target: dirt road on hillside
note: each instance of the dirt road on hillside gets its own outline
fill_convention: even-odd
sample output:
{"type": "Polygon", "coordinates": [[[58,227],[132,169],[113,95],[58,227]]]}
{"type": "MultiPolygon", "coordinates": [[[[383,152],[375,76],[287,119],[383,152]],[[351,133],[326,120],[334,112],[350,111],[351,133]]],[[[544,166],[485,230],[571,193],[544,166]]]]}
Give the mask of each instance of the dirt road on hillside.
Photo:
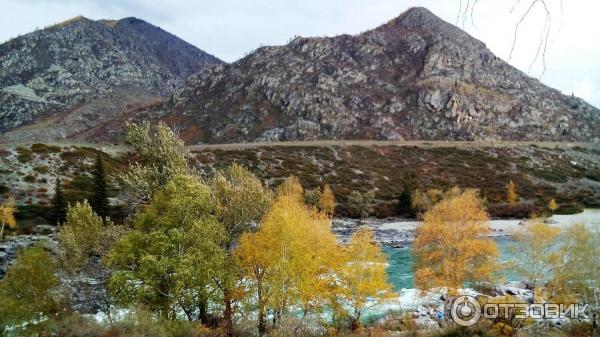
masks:
{"type": "MultiPolygon", "coordinates": [[[[473,148],[496,147],[517,147],[536,146],[544,148],[569,148],[580,147],[600,150],[600,143],[596,142],[555,142],[543,141],[539,142],[525,141],[429,141],[388,141],[366,140],[316,140],[311,141],[270,142],[250,143],[212,144],[187,146],[190,151],[214,150],[235,150],[265,147],[321,147],[344,146],[400,146],[429,148],[436,147],[473,148]]],[[[128,146],[111,144],[101,144],[65,141],[61,142],[45,143],[49,145],[89,147],[95,148],[110,154],[116,154],[125,152],[129,150],[128,146]]],[[[9,147],[31,145],[30,143],[9,143],[7,144],[0,144],[0,148],[5,147],[9,147]]]]}
{"type": "Polygon", "coordinates": [[[536,146],[546,148],[567,148],[580,147],[600,149],[600,143],[592,142],[539,142],[517,141],[501,141],[495,142],[473,141],[386,141],[364,140],[317,140],[315,141],[270,142],[256,143],[211,144],[203,145],[194,145],[187,147],[193,151],[218,149],[223,150],[233,150],[263,147],[318,147],[341,146],[410,146],[429,148],[427,147],[457,147],[470,148],[493,147],[513,147],[536,146]]]}

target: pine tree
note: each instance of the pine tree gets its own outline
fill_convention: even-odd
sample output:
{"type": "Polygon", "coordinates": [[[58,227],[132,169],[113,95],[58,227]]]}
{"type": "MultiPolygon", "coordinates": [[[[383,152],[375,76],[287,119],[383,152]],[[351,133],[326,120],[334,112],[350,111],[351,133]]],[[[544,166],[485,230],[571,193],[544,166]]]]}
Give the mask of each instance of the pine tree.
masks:
{"type": "Polygon", "coordinates": [[[64,194],[62,184],[62,180],[57,176],[56,180],[54,197],[53,197],[51,205],[50,219],[53,224],[57,224],[59,225],[65,222],[66,219],[67,205],[64,194]]]}
{"type": "Polygon", "coordinates": [[[398,199],[398,212],[403,215],[411,217],[415,217],[415,211],[412,206],[413,194],[416,185],[415,180],[416,180],[415,175],[411,172],[405,174],[403,190],[401,194],[398,199]]]}
{"type": "Polygon", "coordinates": [[[107,187],[104,168],[101,156],[97,155],[96,161],[93,173],[94,187],[94,193],[90,201],[90,205],[95,213],[104,219],[109,215],[110,208],[109,203],[107,191],[107,187]]]}

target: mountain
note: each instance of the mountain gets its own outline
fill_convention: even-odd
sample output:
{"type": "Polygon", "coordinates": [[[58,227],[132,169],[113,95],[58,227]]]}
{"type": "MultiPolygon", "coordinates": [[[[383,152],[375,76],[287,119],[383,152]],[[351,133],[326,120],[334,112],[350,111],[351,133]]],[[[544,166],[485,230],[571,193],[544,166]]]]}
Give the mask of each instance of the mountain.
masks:
{"type": "Polygon", "coordinates": [[[332,37],[296,38],[286,45],[262,47],[237,62],[205,69],[189,78],[184,88],[176,93],[170,103],[157,110],[167,114],[164,119],[170,124],[176,125],[188,143],[217,143],[259,141],[327,139],[348,139],[495,140],[570,140],[591,141],[600,138],[600,111],[579,98],[565,95],[516,69],[497,57],[481,42],[423,8],[412,8],[393,20],[377,28],[355,36],[345,35],[332,37]]]}
{"type": "Polygon", "coordinates": [[[56,138],[73,137],[82,132],[88,132],[98,125],[127,116],[151,105],[160,103],[182,85],[188,76],[210,66],[222,63],[219,59],[210,55],[161,29],[137,18],[125,18],[121,20],[92,20],[82,17],[77,17],[62,23],[18,37],[0,45],[0,132],[35,122],[22,132],[18,129],[12,132],[13,139],[32,140],[37,137],[56,138]]]}

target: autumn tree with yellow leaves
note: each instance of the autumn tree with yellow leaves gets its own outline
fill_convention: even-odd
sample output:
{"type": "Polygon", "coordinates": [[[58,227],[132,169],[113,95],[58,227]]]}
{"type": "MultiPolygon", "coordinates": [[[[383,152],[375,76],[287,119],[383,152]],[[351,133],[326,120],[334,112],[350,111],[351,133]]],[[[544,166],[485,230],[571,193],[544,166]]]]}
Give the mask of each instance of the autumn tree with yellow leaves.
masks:
{"type": "MultiPolygon", "coordinates": [[[[336,240],[330,229],[331,222],[324,214],[308,208],[296,198],[295,193],[279,195],[256,233],[244,233],[240,240],[236,255],[247,279],[252,281],[248,291],[253,295],[248,298],[256,297],[258,316],[258,328],[262,336],[266,331],[266,315],[269,310],[277,316],[286,313],[289,307],[296,304],[300,305],[306,314],[325,306],[328,292],[335,282],[334,275],[335,266],[339,261],[336,240]]],[[[289,191],[298,191],[296,185],[289,191]]]]}
{"type": "Polygon", "coordinates": [[[331,216],[334,214],[335,210],[336,203],[335,198],[333,192],[331,188],[328,184],[326,184],[323,189],[322,193],[321,193],[318,205],[320,210],[329,216],[331,216]]]}
{"type": "Polygon", "coordinates": [[[341,284],[340,291],[341,298],[343,302],[348,304],[351,308],[349,315],[349,325],[354,331],[360,324],[360,319],[362,313],[366,307],[369,300],[374,304],[378,304],[383,300],[391,295],[390,291],[391,287],[387,281],[385,271],[387,262],[385,257],[379,246],[375,241],[373,236],[373,232],[367,229],[361,229],[354,233],[349,244],[343,249],[344,261],[338,273],[341,284]]]}
{"type": "Polygon", "coordinates": [[[460,288],[467,281],[474,282],[488,280],[494,272],[499,251],[494,241],[486,237],[489,231],[487,224],[489,218],[482,201],[477,190],[468,189],[457,195],[449,194],[449,196],[435,205],[425,214],[423,223],[417,227],[415,239],[412,246],[416,259],[415,268],[415,277],[417,286],[421,289],[427,289],[437,287],[447,287],[451,291],[460,288]]]}
{"type": "Polygon", "coordinates": [[[515,183],[511,180],[510,179],[507,189],[507,202],[513,204],[511,203],[516,203],[519,199],[519,197],[516,191],[516,187],[515,183]]]}
{"type": "Polygon", "coordinates": [[[553,213],[558,209],[558,206],[554,198],[553,198],[548,202],[548,206],[547,207],[550,212],[553,213]]]}
{"type": "Polygon", "coordinates": [[[14,215],[16,209],[13,200],[9,199],[0,204],[0,221],[1,225],[0,232],[0,239],[3,238],[5,226],[12,228],[16,228],[16,221],[14,215]]]}
{"type": "Polygon", "coordinates": [[[304,201],[304,189],[300,182],[299,177],[292,175],[287,178],[277,187],[276,192],[277,197],[285,195],[295,198],[298,202],[303,203],[304,201]]]}
{"type": "Polygon", "coordinates": [[[270,312],[276,320],[292,307],[301,307],[304,313],[303,317],[308,313],[318,313],[326,307],[344,307],[340,303],[351,306],[352,311],[345,316],[349,318],[350,326],[356,327],[367,302],[383,298],[385,293],[392,288],[387,283],[385,271],[386,260],[378,245],[374,244],[372,233],[367,231],[358,231],[347,246],[341,248],[337,243],[337,239],[331,231],[331,221],[326,214],[304,204],[298,197],[298,193],[302,188],[297,180],[292,178],[278,191],[278,195],[255,233],[243,233],[235,253],[244,275],[244,288],[248,305],[258,312],[258,329],[262,336],[268,331],[266,318],[270,312]]]}
{"type": "Polygon", "coordinates": [[[442,200],[457,196],[461,194],[463,190],[458,187],[459,186],[455,186],[445,191],[438,189],[429,189],[423,192],[417,189],[418,190],[413,191],[411,198],[411,206],[413,210],[417,211],[417,216],[419,219],[422,218],[423,213],[429,210],[436,204],[442,200]]]}

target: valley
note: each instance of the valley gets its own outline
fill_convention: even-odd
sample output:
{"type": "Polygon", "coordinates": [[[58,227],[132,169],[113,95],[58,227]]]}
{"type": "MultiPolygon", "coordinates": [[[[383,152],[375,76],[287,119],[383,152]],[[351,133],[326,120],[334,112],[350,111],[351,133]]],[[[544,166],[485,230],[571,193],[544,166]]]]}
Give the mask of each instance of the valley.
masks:
{"type": "MultiPolygon", "coordinates": [[[[77,16],[0,43],[0,335],[11,337],[461,337],[575,337],[596,335],[600,296],[600,110],[576,95],[560,92],[514,66],[468,32],[448,22],[424,7],[411,7],[359,33],[305,37],[295,35],[282,45],[261,45],[228,63],[156,25],[174,20],[187,26],[185,37],[196,39],[194,26],[226,34],[219,44],[236,43],[220,21],[186,21],[158,2],[139,15],[161,12],[155,24],[137,17],[102,19],[77,16]],[[518,305],[588,304],[590,316],[518,318],[518,305]],[[477,306],[505,305],[504,316],[477,316],[477,306]]],[[[568,78],[579,88],[596,88],[589,78],[568,78]]],[[[210,10],[211,6],[188,3],[186,10],[210,10]]],[[[253,24],[234,14],[235,28],[253,24]]],[[[536,56],[546,62],[543,42],[536,56]]]]}

